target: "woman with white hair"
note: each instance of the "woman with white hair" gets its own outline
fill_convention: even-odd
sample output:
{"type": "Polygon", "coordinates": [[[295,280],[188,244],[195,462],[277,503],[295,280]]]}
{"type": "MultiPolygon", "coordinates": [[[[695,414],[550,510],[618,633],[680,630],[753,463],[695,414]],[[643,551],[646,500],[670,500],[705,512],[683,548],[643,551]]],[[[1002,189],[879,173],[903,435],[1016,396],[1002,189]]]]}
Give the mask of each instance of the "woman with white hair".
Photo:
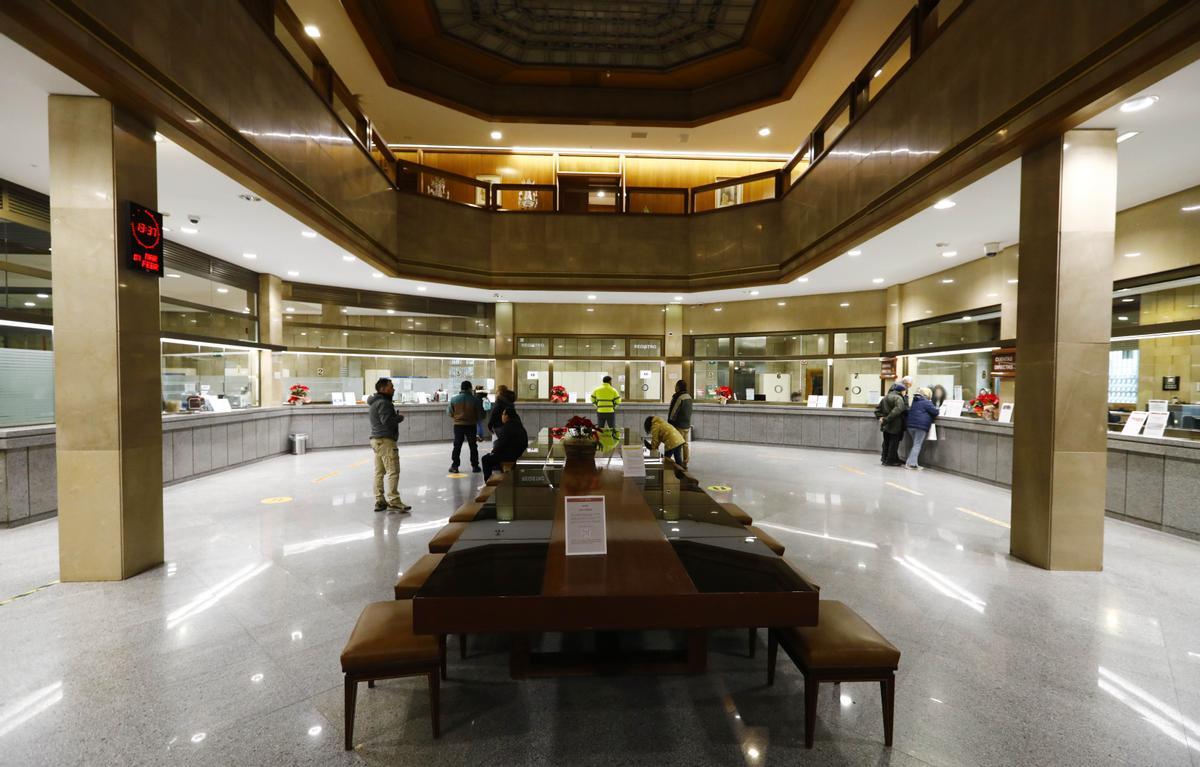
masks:
{"type": "Polygon", "coordinates": [[[911,440],[911,445],[906,462],[906,469],[919,470],[923,469],[918,462],[921,449],[930,429],[938,415],[938,408],[931,402],[932,392],[927,388],[921,388],[915,392],[907,414],[907,430],[911,440]]]}

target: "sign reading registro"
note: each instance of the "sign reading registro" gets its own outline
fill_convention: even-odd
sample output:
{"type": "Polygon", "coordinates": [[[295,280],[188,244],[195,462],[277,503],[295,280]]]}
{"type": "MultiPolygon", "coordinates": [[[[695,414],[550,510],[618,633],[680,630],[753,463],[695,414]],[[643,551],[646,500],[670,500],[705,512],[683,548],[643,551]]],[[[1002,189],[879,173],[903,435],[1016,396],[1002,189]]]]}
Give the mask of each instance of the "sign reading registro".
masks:
{"type": "Polygon", "coordinates": [[[603,555],[607,553],[605,502],[604,496],[565,496],[565,501],[566,556],[589,555],[603,555]]]}
{"type": "Polygon", "coordinates": [[[127,205],[128,213],[128,239],[126,245],[126,257],[129,268],[160,277],[164,277],[162,214],[130,201],[127,205]]]}

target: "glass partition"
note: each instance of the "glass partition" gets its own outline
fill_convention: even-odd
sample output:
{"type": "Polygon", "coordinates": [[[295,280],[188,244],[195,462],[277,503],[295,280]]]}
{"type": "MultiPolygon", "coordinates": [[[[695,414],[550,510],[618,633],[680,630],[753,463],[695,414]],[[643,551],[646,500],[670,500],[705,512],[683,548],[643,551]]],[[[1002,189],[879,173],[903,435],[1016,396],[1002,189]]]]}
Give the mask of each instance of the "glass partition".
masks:
{"type": "Polygon", "coordinates": [[[168,263],[164,278],[160,282],[160,330],[164,335],[181,334],[244,341],[257,341],[257,296],[256,292],[171,268],[168,263]]]}
{"type": "Polygon", "coordinates": [[[232,410],[258,406],[259,350],[240,347],[191,343],[164,340],[161,345],[161,369],[163,411],[174,412],[188,409],[189,399],[197,397],[209,400],[209,410],[223,406],[214,404],[212,400],[224,400],[232,410]]]}
{"type": "Polygon", "coordinates": [[[628,390],[628,401],[663,401],[663,364],[659,361],[654,361],[632,361],[629,366],[630,372],[630,378],[628,390]]]}
{"type": "Polygon", "coordinates": [[[694,364],[694,385],[692,391],[694,398],[715,398],[719,387],[729,386],[729,363],[723,360],[697,360],[694,364]]]}
{"type": "Polygon", "coordinates": [[[590,402],[590,393],[600,385],[604,376],[612,376],[613,386],[624,395],[625,366],[623,362],[609,362],[593,360],[555,360],[553,372],[553,385],[561,385],[567,390],[570,401],[590,402]]]}
{"type": "Polygon", "coordinates": [[[874,407],[882,397],[881,363],[877,357],[858,359],[833,359],[831,369],[830,396],[842,396],[844,407],[874,407]]]}
{"type": "Polygon", "coordinates": [[[874,331],[865,331],[839,332],[834,334],[834,355],[878,353],[883,347],[883,331],[874,331]]]}
{"type": "Polygon", "coordinates": [[[281,372],[284,396],[294,384],[309,386],[309,395],[313,402],[329,403],[334,393],[353,392],[358,400],[373,392],[375,383],[381,377],[392,378],[396,390],[395,399],[399,403],[416,404],[447,400],[459,391],[463,380],[493,389],[495,376],[495,362],[489,359],[413,357],[379,355],[329,354],[302,352],[287,352],[276,355],[275,368],[281,372]]]}
{"type": "MultiPolygon", "coordinates": [[[[938,356],[924,356],[916,355],[910,358],[910,373],[914,378],[914,386],[932,389],[939,384],[946,390],[946,399],[960,399],[969,400],[975,396],[981,388],[995,389],[995,381],[989,380],[992,356],[990,351],[938,356]]],[[[1016,379],[1006,379],[997,393],[1003,401],[1012,401],[1012,392],[1009,388],[1016,379]]]]}
{"type": "Polygon", "coordinates": [[[732,365],[733,381],[730,385],[737,400],[776,402],[804,402],[808,395],[823,393],[826,370],[826,359],[816,360],[739,360],[732,365]]]}
{"type": "Polygon", "coordinates": [[[693,342],[694,352],[694,356],[698,358],[720,358],[729,359],[731,352],[731,339],[728,337],[711,337],[709,338],[695,338],[693,342]]]}
{"type": "Polygon", "coordinates": [[[579,337],[555,337],[553,343],[553,356],[557,358],[569,356],[576,357],[594,357],[617,358],[625,356],[625,338],[579,337]]]}
{"type": "Polygon", "coordinates": [[[1000,307],[991,307],[987,309],[967,312],[958,316],[917,323],[905,324],[906,348],[911,349],[950,347],[968,344],[980,344],[993,343],[1000,340],[1000,307]]]}
{"type": "Polygon", "coordinates": [[[48,232],[0,219],[0,313],[14,320],[49,325],[52,321],[53,292],[51,282],[50,236],[48,232]]]}
{"type": "Polygon", "coordinates": [[[54,423],[54,365],[52,332],[48,327],[34,328],[0,324],[0,427],[54,423]]]}
{"type": "Polygon", "coordinates": [[[550,391],[550,363],[546,360],[516,360],[516,374],[515,389],[518,393],[519,400],[532,401],[543,401],[548,400],[550,391]]]}

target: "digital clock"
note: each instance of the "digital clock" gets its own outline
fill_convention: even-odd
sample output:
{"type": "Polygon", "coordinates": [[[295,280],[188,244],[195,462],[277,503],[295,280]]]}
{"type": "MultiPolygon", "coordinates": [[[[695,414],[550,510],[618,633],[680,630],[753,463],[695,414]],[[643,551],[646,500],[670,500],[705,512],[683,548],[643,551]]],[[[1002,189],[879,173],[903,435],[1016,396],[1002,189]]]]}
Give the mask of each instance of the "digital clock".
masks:
{"type": "Polygon", "coordinates": [[[160,277],[164,276],[163,251],[163,218],[161,213],[131,202],[128,205],[128,240],[126,249],[128,266],[132,269],[160,277]]]}

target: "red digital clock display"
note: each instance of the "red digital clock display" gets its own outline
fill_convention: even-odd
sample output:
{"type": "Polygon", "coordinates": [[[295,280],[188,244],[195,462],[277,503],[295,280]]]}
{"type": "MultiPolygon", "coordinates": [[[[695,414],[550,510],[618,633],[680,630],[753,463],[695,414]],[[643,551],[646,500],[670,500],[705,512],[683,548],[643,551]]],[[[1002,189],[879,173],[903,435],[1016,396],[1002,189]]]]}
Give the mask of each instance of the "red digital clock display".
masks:
{"type": "Polygon", "coordinates": [[[128,251],[128,264],[132,269],[162,277],[164,273],[163,256],[163,245],[162,214],[130,201],[128,220],[129,230],[128,251]]]}

